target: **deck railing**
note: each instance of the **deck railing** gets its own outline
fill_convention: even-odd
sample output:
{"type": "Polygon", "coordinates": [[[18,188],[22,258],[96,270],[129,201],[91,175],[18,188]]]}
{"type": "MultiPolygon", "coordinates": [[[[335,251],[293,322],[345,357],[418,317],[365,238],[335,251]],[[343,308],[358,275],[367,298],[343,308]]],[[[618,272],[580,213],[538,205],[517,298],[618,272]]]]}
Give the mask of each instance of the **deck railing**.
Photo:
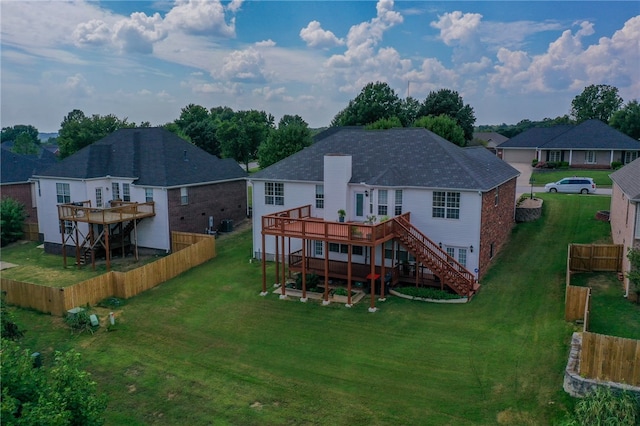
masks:
{"type": "Polygon", "coordinates": [[[60,220],[67,220],[80,222],[97,223],[112,223],[152,216],[155,216],[155,202],[149,202],[141,203],[133,202],[111,201],[111,207],[105,208],[97,208],[91,206],[91,201],[77,202],[57,205],[60,220]]]}

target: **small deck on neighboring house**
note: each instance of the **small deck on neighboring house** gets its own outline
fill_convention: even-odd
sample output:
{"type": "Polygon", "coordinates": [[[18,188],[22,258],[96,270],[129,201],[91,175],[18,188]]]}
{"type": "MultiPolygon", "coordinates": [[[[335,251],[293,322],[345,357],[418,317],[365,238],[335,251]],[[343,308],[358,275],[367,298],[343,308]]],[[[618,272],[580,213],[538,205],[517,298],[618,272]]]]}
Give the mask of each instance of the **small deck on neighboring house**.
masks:
{"type": "MultiPolygon", "coordinates": [[[[265,253],[265,236],[275,236],[275,263],[276,282],[286,283],[286,259],[288,259],[289,272],[298,272],[302,274],[302,294],[305,299],[306,274],[313,273],[324,277],[326,287],[330,279],[345,280],[350,291],[352,282],[370,283],[371,304],[370,310],[375,310],[375,294],[385,295],[385,285],[395,285],[401,282],[438,287],[442,289],[449,289],[462,296],[470,298],[478,291],[479,287],[474,275],[411,224],[409,212],[377,224],[333,222],[311,217],[311,206],[308,205],[268,215],[262,216],[262,253],[265,253]],[[415,263],[409,266],[400,264],[395,244],[391,254],[390,267],[384,261],[376,265],[375,257],[370,254],[375,253],[377,247],[391,240],[396,241],[415,257],[415,263]],[[347,262],[328,259],[328,243],[345,244],[349,246],[347,262]],[[351,258],[351,246],[363,246],[368,252],[368,263],[354,263],[351,258]],[[324,241],[324,258],[309,255],[311,249],[306,245],[308,241],[324,241]],[[285,248],[285,239],[297,238],[303,241],[301,250],[293,252],[285,248]]],[[[263,279],[263,294],[266,294],[266,258],[262,255],[263,279]]]]}
{"type": "Polygon", "coordinates": [[[76,265],[86,264],[90,260],[94,270],[96,254],[104,254],[108,271],[110,267],[110,260],[113,253],[120,252],[123,257],[132,250],[138,259],[137,236],[137,224],[145,218],[155,216],[155,203],[151,202],[143,203],[112,201],[110,207],[106,208],[91,207],[91,201],[84,201],[58,205],[58,213],[62,238],[62,249],[64,265],[67,266],[66,246],[71,242],[76,248],[76,265]],[[78,223],[88,223],[88,232],[84,232],[79,228],[78,223]]]}

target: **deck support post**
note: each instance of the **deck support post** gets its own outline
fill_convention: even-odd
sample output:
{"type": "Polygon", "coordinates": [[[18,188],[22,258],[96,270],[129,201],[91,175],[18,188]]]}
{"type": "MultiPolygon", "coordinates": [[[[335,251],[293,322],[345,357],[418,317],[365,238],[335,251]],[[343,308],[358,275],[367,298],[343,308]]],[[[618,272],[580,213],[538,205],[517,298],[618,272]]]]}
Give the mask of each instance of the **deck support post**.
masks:
{"type": "MultiPolygon", "coordinates": [[[[369,312],[374,312],[376,311],[375,302],[375,261],[373,257],[370,252],[370,272],[371,280],[370,278],[371,292],[370,305],[369,312]]],[[[371,251],[373,247],[370,246],[369,249],[371,251]]]]}
{"type": "Polygon", "coordinates": [[[282,272],[282,276],[281,280],[282,286],[285,286],[286,282],[286,270],[285,245],[285,238],[284,234],[281,238],[281,254],[282,272]]]}
{"type": "Polygon", "coordinates": [[[261,296],[265,296],[269,293],[267,293],[266,284],[266,270],[265,247],[265,236],[264,232],[261,232],[261,238],[262,252],[261,257],[262,279],[262,291],[260,294],[261,296]]]}
{"type": "Polygon", "coordinates": [[[350,243],[348,246],[348,267],[347,278],[348,276],[347,283],[347,305],[352,306],[351,285],[352,281],[351,277],[352,269],[352,246],[350,243]]]}
{"type": "Polygon", "coordinates": [[[323,300],[323,304],[329,304],[328,295],[329,297],[329,289],[328,285],[329,277],[328,279],[329,271],[329,243],[325,239],[324,244],[324,272],[325,270],[324,279],[324,287],[325,285],[323,300]]]}
{"type": "Polygon", "coordinates": [[[274,237],[275,241],[275,258],[274,256],[275,264],[275,283],[280,283],[283,289],[285,283],[281,282],[280,282],[279,263],[280,260],[279,255],[279,238],[276,234],[274,237]]]}
{"type": "Polygon", "coordinates": [[[307,261],[306,256],[306,248],[307,240],[303,238],[302,241],[302,298],[306,300],[306,265],[307,261]]]}
{"type": "Polygon", "coordinates": [[[110,224],[106,222],[105,227],[105,242],[106,262],[106,267],[108,273],[110,270],[110,261],[111,257],[109,239],[110,224]]]}
{"type": "Polygon", "coordinates": [[[61,231],[62,244],[63,264],[66,269],[67,266],[66,246],[65,244],[65,231],[64,220],[60,220],[59,223],[61,231]]]}

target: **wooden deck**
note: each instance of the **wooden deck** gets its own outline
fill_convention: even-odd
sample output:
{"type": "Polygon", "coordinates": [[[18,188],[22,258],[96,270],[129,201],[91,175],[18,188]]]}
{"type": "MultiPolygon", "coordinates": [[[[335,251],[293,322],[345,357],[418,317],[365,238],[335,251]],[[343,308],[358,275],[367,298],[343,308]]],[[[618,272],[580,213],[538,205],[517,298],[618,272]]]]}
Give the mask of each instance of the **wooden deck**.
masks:
{"type": "Polygon", "coordinates": [[[111,208],[97,208],[91,207],[91,201],[65,204],[58,205],[59,220],[63,220],[96,224],[111,224],[145,218],[155,216],[155,202],[150,202],[144,203],[114,202],[111,208]]]}

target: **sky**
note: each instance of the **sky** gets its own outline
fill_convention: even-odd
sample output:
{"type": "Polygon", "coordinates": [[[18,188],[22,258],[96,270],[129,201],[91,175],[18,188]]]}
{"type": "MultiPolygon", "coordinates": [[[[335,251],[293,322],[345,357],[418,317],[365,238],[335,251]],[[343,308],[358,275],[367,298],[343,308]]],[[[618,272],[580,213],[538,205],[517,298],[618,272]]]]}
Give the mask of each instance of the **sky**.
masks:
{"type": "Polygon", "coordinates": [[[260,109],[275,116],[276,122],[285,114],[300,116],[313,128],[326,126],[368,82],[384,81],[402,98],[410,96],[422,102],[430,92],[444,88],[454,90],[474,109],[477,124],[508,124],[569,114],[572,99],[590,84],[607,84],[617,87],[624,102],[640,98],[640,1],[471,1],[251,1],[239,0],[225,1],[22,1],[0,0],[0,119],[2,127],[29,123],[42,132],[57,132],[64,117],[75,108],[87,114],[113,114],[130,122],[162,125],[178,118],[182,109],[191,103],[209,108],[226,105],[234,110],[260,109]]]}

